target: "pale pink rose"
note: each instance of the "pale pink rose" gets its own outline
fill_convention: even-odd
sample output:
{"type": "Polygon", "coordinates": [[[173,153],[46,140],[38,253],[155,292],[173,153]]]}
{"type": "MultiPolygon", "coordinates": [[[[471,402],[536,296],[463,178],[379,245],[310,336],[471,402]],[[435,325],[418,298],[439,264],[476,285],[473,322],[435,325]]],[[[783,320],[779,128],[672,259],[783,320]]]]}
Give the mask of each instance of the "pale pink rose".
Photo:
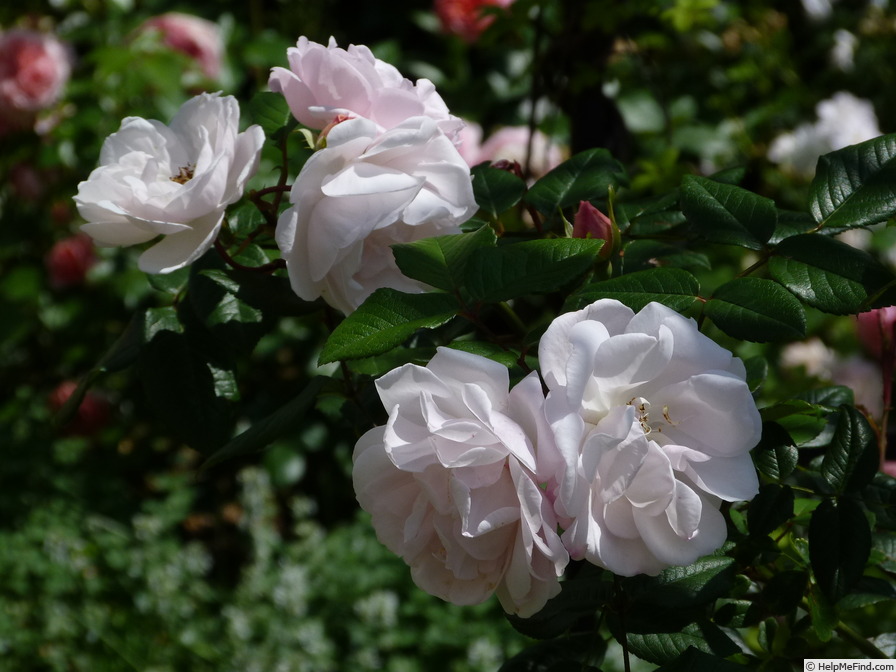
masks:
{"type": "Polygon", "coordinates": [[[17,29],[0,34],[0,130],[27,128],[33,126],[37,112],[50,107],[58,101],[70,77],[72,62],[71,52],[54,35],[28,30],[17,29]]]}
{"type": "Polygon", "coordinates": [[[525,126],[510,126],[501,128],[481,143],[482,129],[476,124],[467,122],[467,126],[460,134],[460,151],[469,165],[473,166],[486,161],[493,162],[504,161],[517,163],[524,169],[528,158],[529,175],[534,178],[542,176],[561,163],[564,159],[563,150],[539,129],[532,136],[531,148],[529,141],[530,135],[529,128],[525,126]]]}
{"type": "Polygon", "coordinates": [[[211,79],[216,79],[220,73],[224,46],[220,30],[217,24],[197,16],[176,12],[169,12],[149,19],[138,29],[139,31],[154,30],[159,31],[164,45],[189,56],[196,60],[205,75],[211,79]]]}
{"type": "Polygon", "coordinates": [[[320,297],[345,314],[352,312],[377,288],[388,287],[407,292],[424,292],[424,285],[403,275],[396,266],[390,245],[459,232],[459,226],[476,212],[469,167],[430,117],[414,117],[383,133],[371,120],[358,118],[342,121],[329,131],[326,148],[311,155],[295,181],[290,194],[292,206],[281,214],[276,229],[276,241],[286,262],[293,291],[306,301],[320,297]]]}
{"type": "Polygon", "coordinates": [[[458,36],[467,42],[475,42],[484,30],[492,24],[495,18],[494,14],[484,11],[487,7],[506,8],[512,4],[514,0],[434,0],[433,8],[440,21],[443,31],[458,36]]]}
{"type": "Polygon", "coordinates": [[[749,453],[761,437],[761,419],[745,380],[743,362],[699,332],[695,323],[659,303],[650,303],[637,314],[616,300],[605,299],[554,320],[540,341],[539,360],[549,392],[544,409],[555,435],[561,461],[554,465],[553,477],[547,480],[548,493],[556,493],[555,505],[564,531],[563,540],[573,559],[584,559],[622,575],[655,574],[670,565],[686,565],[721,546],[726,537],[725,521],[718,511],[721,501],[750,500],[758,490],[758,478],[749,453]]]}
{"type": "Polygon", "coordinates": [[[426,367],[407,364],[377,380],[378,393],[390,416],[386,425],[369,430],[357,443],[354,453],[353,483],[359,503],[370,515],[379,540],[411,566],[412,578],[424,590],[454,604],[476,604],[496,593],[505,611],[525,617],[534,614],[561,589],[558,580],[569,559],[557,533],[557,520],[538,475],[543,455],[554,450],[553,440],[542,411],[544,397],[537,374],[531,374],[510,391],[507,368],[480,356],[441,347],[426,367]]]}
{"type": "Polygon", "coordinates": [[[170,125],[137,117],[124,118],[119,130],[104,141],[100,156],[100,165],[80,184],[74,200],[80,214],[88,222],[80,227],[100,246],[130,246],[157,240],[139,258],[139,269],[149,273],[168,273],[192,263],[212,246],[222,225],[226,207],[241,199],[247,183],[257,169],[264,138],[263,130],[257,124],[239,132],[240,110],[236,98],[205,93],[188,100],[173,117],[170,125]]]}
{"type": "Polygon", "coordinates": [[[302,36],[296,46],[287,50],[289,69],[278,67],[272,69],[269,81],[270,90],[284,94],[292,113],[299,122],[311,129],[323,129],[339,118],[363,117],[372,121],[382,130],[392,129],[410,117],[425,116],[434,119],[442,130],[454,139],[464,122],[449,113],[447,107],[431,81],[421,78],[415,83],[403,77],[395,67],[376,58],[366,46],[350,45],[347,50],[339,48],[332,36],[327,47],[313,42],[302,36]]]}

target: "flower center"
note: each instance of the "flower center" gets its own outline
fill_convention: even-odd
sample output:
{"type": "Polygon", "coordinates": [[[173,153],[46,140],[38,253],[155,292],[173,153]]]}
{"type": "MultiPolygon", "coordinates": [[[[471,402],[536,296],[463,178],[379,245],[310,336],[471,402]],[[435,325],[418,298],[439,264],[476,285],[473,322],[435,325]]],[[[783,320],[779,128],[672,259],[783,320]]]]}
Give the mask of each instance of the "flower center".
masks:
{"type": "Polygon", "coordinates": [[[668,405],[664,405],[662,411],[662,420],[650,424],[649,415],[650,402],[642,397],[634,397],[626,404],[635,408],[638,418],[638,422],[645,434],[648,435],[652,432],[662,433],[664,424],[673,427],[677,426],[679,422],[672,420],[668,405]]]}
{"type": "Polygon", "coordinates": [[[178,169],[178,174],[169,178],[170,180],[179,184],[184,184],[193,178],[195,166],[191,164],[188,164],[178,169]]]}

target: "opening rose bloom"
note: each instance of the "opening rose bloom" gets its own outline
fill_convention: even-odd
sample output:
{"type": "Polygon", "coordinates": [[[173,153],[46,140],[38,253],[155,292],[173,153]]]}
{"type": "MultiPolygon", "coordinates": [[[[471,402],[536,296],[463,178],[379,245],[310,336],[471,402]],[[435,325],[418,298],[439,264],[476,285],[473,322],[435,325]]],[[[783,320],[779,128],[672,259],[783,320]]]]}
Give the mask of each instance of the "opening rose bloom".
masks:
{"type": "Polygon", "coordinates": [[[337,118],[364,117],[374,122],[383,130],[393,128],[410,117],[427,116],[435,120],[443,131],[453,138],[463,125],[462,121],[449,113],[447,107],[431,81],[421,78],[414,83],[403,77],[395,67],[376,58],[366,46],[350,45],[347,50],[339,48],[331,36],[328,46],[309,41],[305,36],[299,38],[297,46],[286,51],[290,68],[273,67],[269,81],[270,90],[283,94],[295,118],[310,129],[324,129],[337,118]]]}
{"type": "Polygon", "coordinates": [[[0,34],[0,132],[10,129],[26,128],[33,124],[35,114],[57,102],[70,77],[72,62],[71,52],[53,35],[34,31],[17,29],[0,34]]]}
{"type": "Polygon", "coordinates": [[[584,309],[557,317],[540,341],[539,360],[549,393],[544,408],[563,458],[548,486],[555,494],[565,544],[572,558],[587,560],[621,575],[654,574],[671,565],[686,565],[721,546],[726,537],[726,524],[718,509],[721,501],[750,500],[758,490],[758,480],[749,452],[760,440],[762,422],[747,384],[742,361],[698,331],[695,323],[662,305],[653,302],[637,313],[615,300],[601,300],[584,309]]]}
{"type": "Polygon", "coordinates": [[[377,380],[378,393],[390,416],[386,425],[369,430],[355,445],[353,479],[358,502],[371,516],[379,540],[408,563],[417,586],[447,601],[463,605],[476,604],[496,593],[505,611],[526,617],[535,613],[560,590],[558,579],[569,559],[561,543],[552,506],[538,480],[540,454],[555,450],[542,410],[544,398],[537,374],[531,374],[509,391],[508,369],[492,360],[442,347],[425,368],[408,363],[377,380]]]}
{"type": "Polygon", "coordinates": [[[371,120],[356,118],[338,123],[329,131],[326,148],[313,153],[300,172],[291,190],[292,207],[280,214],[275,238],[285,260],[293,290],[305,301],[323,297],[330,305],[347,314],[355,310],[376,288],[389,287],[407,292],[423,292],[423,285],[400,274],[389,245],[438,235],[459,233],[459,226],[476,212],[469,168],[453,144],[430,117],[413,117],[382,134],[371,120]]]}
{"type": "Polygon", "coordinates": [[[140,255],[139,268],[148,273],[167,273],[192,263],[210,248],[221,226],[226,206],[241,199],[247,182],[257,170],[264,134],[260,126],[252,126],[243,132],[238,132],[240,110],[234,97],[215,94],[202,94],[184,103],[168,126],[158,121],[132,117],[126,118],[118,131],[106,139],[101,150],[100,164],[80,186],[74,201],[82,217],[88,222],[80,228],[102,246],[126,246],[144,243],[161,236],[161,240],[140,255]]]}

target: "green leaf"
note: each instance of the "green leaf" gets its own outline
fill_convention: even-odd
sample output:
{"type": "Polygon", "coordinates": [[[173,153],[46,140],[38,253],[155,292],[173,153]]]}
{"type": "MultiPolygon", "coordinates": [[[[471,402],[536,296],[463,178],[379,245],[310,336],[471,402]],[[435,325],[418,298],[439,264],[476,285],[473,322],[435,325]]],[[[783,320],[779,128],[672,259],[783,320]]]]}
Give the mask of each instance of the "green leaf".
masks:
{"type": "Polygon", "coordinates": [[[869,484],[877,472],[879,458],[875,433],[861,412],[852,406],[841,406],[833,438],[823,458],[820,471],[822,476],[834,489],[838,494],[857,491],[869,484]]]}
{"type": "Polygon", "coordinates": [[[824,155],[819,159],[815,177],[810,187],[810,210],[818,224],[834,229],[864,226],[884,221],[896,214],[896,134],[886,135],[824,155]]]}
{"type": "Polygon", "coordinates": [[[761,487],[759,492],[749,504],[748,513],[748,528],[751,536],[764,536],[768,535],[793,516],[794,508],[794,495],[792,490],[788,485],[772,484],[766,484],[761,487]]]}
{"type": "Polygon", "coordinates": [[[653,300],[680,312],[687,310],[693,303],[699,292],[699,283],[693,275],[685,270],[673,268],[660,268],[650,270],[640,271],[589,284],[570,295],[565,306],[566,310],[576,310],[603,298],[610,298],[618,300],[637,312],[653,300]]]}
{"type": "Polygon", "coordinates": [[[736,186],[689,174],[683,179],[681,187],[681,208],[688,220],[696,230],[700,238],[710,242],[734,245],[756,250],[762,249],[774,232],[777,221],[777,212],[773,201],[736,186]]]}
{"type": "Polygon", "coordinates": [[[452,292],[458,291],[462,284],[467,265],[474,250],[483,247],[495,247],[496,237],[493,229],[489,225],[484,225],[474,232],[426,238],[410,243],[396,244],[392,246],[394,258],[399,268],[406,277],[418,280],[438,289],[452,292]]]}
{"type": "Polygon", "coordinates": [[[747,672],[750,668],[700,650],[694,647],[690,647],[682,654],[672,662],[657,668],[655,672],[747,672]]]}
{"type": "Polygon", "coordinates": [[[812,632],[823,642],[827,642],[832,638],[834,631],[840,620],[837,608],[825,595],[821,593],[817,586],[813,586],[807,595],[807,600],[809,607],[809,612],[812,624],[812,632]]]}
{"type": "Polygon", "coordinates": [[[381,354],[399,345],[420,329],[437,327],[443,325],[456,315],[458,308],[455,298],[442,293],[408,294],[389,288],[382,288],[377,290],[356,310],[337,326],[324,345],[319,360],[320,364],[381,354]]]}
{"type": "Polygon", "coordinates": [[[724,332],[732,337],[755,342],[762,342],[800,339],[805,335],[806,321],[804,310],[798,300],[789,292],[776,282],[760,278],[742,277],[730,281],[717,288],[704,307],[705,314],[724,332]]]}
{"type": "Polygon", "coordinates": [[[768,581],[763,589],[760,597],[763,610],[766,614],[785,615],[793,612],[801,603],[809,580],[809,572],[800,569],[777,571],[768,581]]]}
{"type": "Polygon", "coordinates": [[[713,654],[722,658],[735,654],[740,650],[737,646],[719,627],[704,619],[687,626],[679,632],[645,633],[647,634],[628,633],[626,640],[629,650],[641,659],[660,665],[673,663],[691,647],[707,654],[713,654]]]}
{"type": "Polygon", "coordinates": [[[594,266],[604,241],[593,239],[556,238],[556,239],[533,240],[503,245],[495,248],[481,247],[473,252],[466,270],[466,287],[474,300],[495,303],[526,295],[551,292],[577,279],[594,266]]]}
{"type": "Polygon", "coordinates": [[[787,238],[776,247],[774,256],[770,259],[769,270],[773,277],[808,304],[825,312],[838,315],[852,314],[867,308],[870,299],[894,279],[893,274],[866,252],[829,237],[818,234],[804,234],[787,238]]]}
{"type": "Polygon", "coordinates": [[[516,366],[519,359],[520,353],[516,351],[512,351],[490,342],[484,341],[454,341],[447,346],[455,349],[485,357],[498,362],[509,368],[516,366]]]}
{"type": "Polygon", "coordinates": [[[834,602],[845,596],[861,577],[871,549],[871,534],[867,520],[860,505],[850,499],[825,499],[812,514],[809,527],[809,541],[810,561],[818,585],[823,594],[834,602]]]}
{"type": "Polygon", "coordinates": [[[509,171],[497,169],[483,163],[471,170],[473,191],[475,200],[479,207],[491,216],[496,217],[518,203],[526,190],[526,185],[524,181],[509,171]]]}
{"type": "Polygon", "coordinates": [[[668,568],[656,576],[639,575],[624,580],[625,589],[637,605],[645,606],[649,609],[663,608],[672,609],[681,609],[704,605],[727,594],[734,582],[736,571],[733,558],[721,556],[704,556],[690,565],[681,567],[674,566],[668,568]]]}
{"type": "Polygon", "coordinates": [[[177,296],[186,286],[189,278],[190,270],[188,266],[169,273],[147,273],[146,276],[149,283],[153,288],[170,296],[177,296]]]}
{"type": "Polygon", "coordinates": [[[560,209],[577,205],[580,201],[606,198],[610,186],[624,185],[627,181],[624,168],[606,149],[596,148],[579,153],[550,171],[531,186],[525,198],[541,212],[547,215],[553,215],[560,209]]]}
{"type": "Polygon", "coordinates": [[[201,473],[225,461],[261,451],[277,439],[288,435],[307,425],[306,413],[312,406],[326,378],[322,377],[315,377],[308,382],[300,394],[276,411],[251,426],[208,457],[201,467],[201,473]]]}
{"type": "Polygon", "coordinates": [[[768,478],[777,481],[783,480],[792,473],[798,463],[798,451],[793,442],[792,438],[782,426],[774,422],[763,423],[762,439],[753,451],[754,458],[759,471],[768,478]]]}
{"type": "Polygon", "coordinates": [[[798,398],[807,402],[812,405],[822,407],[830,411],[838,410],[841,405],[854,405],[854,392],[850,387],[836,385],[826,387],[809,389],[799,394],[798,398]]]}
{"type": "Polygon", "coordinates": [[[282,128],[290,123],[291,115],[288,104],[282,94],[269,91],[263,91],[255,94],[247,104],[246,117],[256,124],[260,125],[267,137],[271,137],[282,128]]]}
{"type": "Polygon", "coordinates": [[[635,240],[626,245],[624,251],[624,264],[625,272],[629,273],[641,270],[648,270],[659,267],[667,268],[668,267],[690,269],[711,269],[711,264],[707,255],[677,246],[663,243],[653,240],[635,240]]]}

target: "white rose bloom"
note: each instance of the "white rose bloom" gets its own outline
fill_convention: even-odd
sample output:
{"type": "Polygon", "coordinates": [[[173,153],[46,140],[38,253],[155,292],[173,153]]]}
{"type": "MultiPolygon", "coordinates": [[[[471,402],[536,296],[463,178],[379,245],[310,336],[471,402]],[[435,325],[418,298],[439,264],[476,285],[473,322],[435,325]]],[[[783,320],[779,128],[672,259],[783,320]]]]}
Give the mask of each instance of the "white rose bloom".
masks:
{"type": "Polygon", "coordinates": [[[508,392],[507,368],[483,357],[442,347],[425,368],[406,364],[377,380],[377,388],[390,417],[386,425],[369,430],[357,443],[354,453],[353,481],[359,504],[370,513],[379,540],[409,564],[416,585],[449,602],[466,605],[479,603],[496,593],[505,611],[526,617],[536,612],[560,590],[558,579],[569,559],[559,537],[552,504],[540,484],[541,454],[554,450],[553,440],[542,411],[544,397],[537,374],[531,374],[508,392]]]}
{"type": "Polygon", "coordinates": [[[376,288],[389,287],[407,292],[423,291],[423,285],[400,274],[389,245],[435,236],[460,232],[459,226],[476,212],[469,167],[453,144],[429,117],[414,117],[381,134],[374,123],[361,117],[341,122],[329,131],[326,148],[312,155],[301,170],[291,190],[292,207],[280,214],[275,237],[286,263],[293,290],[306,301],[322,296],[329,304],[347,314],[355,310],[376,288]]]}
{"type": "Polygon", "coordinates": [[[226,206],[241,199],[247,182],[257,170],[264,135],[260,126],[252,126],[242,133],[238,132],[240,110],[234,97],[215,94],[202,94],[184,103],[168,127],[159,121],[133,117],[125,118],[119,130],[106,139],[101,150],[100,164],[80,186],[74,199],[80,214],[88,223],[80,227],[100,246],[128,246],[147,242],[159,236],[164,237],[140,256],[139,267],[148,273],[166,273],[192,263],[211,247],[222,223],[226,206]]]}
{"type": "Polygon", "coordinates": [[[453,138],[463,126],[463,122],[451,114],[432,82],[422,78],[415,83],[402,76],[395,67],[375,57],[368,47],[361,45],[350,45],[347,50],[339,48],[332,36],[327,46],[310,41],[304,36],[299,38],[296,46],[287,50],[289,69],[278,67],[272,69],[269,81],[270,90],[283,94],[295,118],[308,128],[323,129],[340,117],[364,117],[374,122],[383,130],[395,127],[409,117],[427,116],[435,120],[442,130],[453,138]]]}
{"type": "Polygon", "coordinates": [[[582,310],[557,317],[542,338],[538,355],[549,392],[544,411],[555,433],[561,461],[556,463],[547,490],[556,493],[556,506],[564,532],[563,540],[573,559],[585,558],[618,574],[657,573],[669,565],[686,565],[721,545],[725,538],[725,523],[718,511],[720,501],[750,500],[758,490],[758,479],[749,454],[761,436],[761,419],[746,383],[743,363],[697,330],[694,322],[655,302],[636,314],[617,300],[601,300],[582,310]]]}

